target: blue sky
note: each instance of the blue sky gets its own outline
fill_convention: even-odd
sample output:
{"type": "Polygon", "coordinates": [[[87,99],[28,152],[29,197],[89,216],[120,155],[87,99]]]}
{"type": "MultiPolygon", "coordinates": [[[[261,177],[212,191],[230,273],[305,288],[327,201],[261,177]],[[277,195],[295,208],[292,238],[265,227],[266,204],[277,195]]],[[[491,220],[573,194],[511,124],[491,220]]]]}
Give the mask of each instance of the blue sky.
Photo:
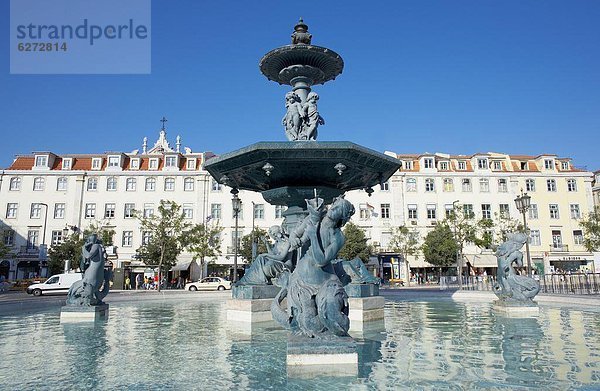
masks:
{"type": "Polygon", "coordinates": [[[600,1],[473,0],[469,1],[331,1],[325,2],[152,0],[152,73],[148,75],[9,75],[9,1],[0,1],[0,68],[0,167],[8,167],[15,155],[44,149],[59,153],[100,153],[106,151],[129,151],[140,148],[143,136],[156,140],[162,115],[168,117],[167,130],[171,141],[180,133],[183,143],[196,151],[227,152],[261,140],[286,140],[280,122],[284,112],[284,95],[288,88],[269,81],[258,71],[258,63],[263,54],[275,47],[287,44],[294,25],[301,15],[310,28],[314,44],[336,50],[346,62],[343,74],[335,81],[314,88],[320,94],[319,109],[327,124],[319,130],[319,140],[349,140],[380,151],[389,150],[400,153],[442,152],[467,154],[491,151],[521,154],[552,153],[573,158],[576,165],[599,170],[598,147],[600,124],[600,1]]]}

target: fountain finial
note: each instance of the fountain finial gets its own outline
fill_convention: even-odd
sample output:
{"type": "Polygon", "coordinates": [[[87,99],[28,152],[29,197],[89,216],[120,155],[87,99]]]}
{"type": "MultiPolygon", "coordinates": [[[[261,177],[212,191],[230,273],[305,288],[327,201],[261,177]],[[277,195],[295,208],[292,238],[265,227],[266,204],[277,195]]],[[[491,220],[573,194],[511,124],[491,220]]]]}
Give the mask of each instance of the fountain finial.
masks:
{"type": "Polygon", "coordinates": [[[303,22],[303,18],[300,16],[298,23],[295,25],[293,34],[292,35],[292,45],[311,45],[311,41],[312,35],[308,31],[308,26],[303,22]]]}

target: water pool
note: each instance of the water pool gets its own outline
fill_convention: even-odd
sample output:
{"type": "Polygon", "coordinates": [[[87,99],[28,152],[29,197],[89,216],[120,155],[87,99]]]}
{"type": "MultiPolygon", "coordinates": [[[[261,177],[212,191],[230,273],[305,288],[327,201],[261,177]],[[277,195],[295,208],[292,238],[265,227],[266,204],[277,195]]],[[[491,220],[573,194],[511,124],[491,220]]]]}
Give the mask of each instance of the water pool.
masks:
{"type": "Polygon", "coordinates": [[[450,300],[402,301],[387,298],[385,328],[359,340],[359,375],[354,377],[287,378],[285,363],[287,335],[276,326],[264,328],[250,337],[231,330],[225,319],[225,300],[203,301],[155,301],[111,304],[109,320],[91,325],[60,325],[58,309],[0,317],[0,390],[25,389],[119,389],[136,390],[159,389],[274,389],[338,390],[343,389],[432,389],[455,390],[496,389],[508,390],[523,389],[565,390],[570,389],[600,389],[600,313],[585,309],[542,306],[538,318],[513,319],[495,315],[489,303],[473,302],[458,303],[450,300]]]}

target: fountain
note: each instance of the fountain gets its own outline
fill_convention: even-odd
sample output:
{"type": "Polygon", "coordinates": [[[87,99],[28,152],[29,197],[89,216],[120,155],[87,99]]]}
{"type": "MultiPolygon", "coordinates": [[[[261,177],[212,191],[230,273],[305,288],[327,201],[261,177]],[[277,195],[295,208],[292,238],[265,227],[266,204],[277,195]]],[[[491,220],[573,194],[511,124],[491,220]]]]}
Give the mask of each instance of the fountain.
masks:
{"type": "Polygon", "coordinates": [[[286,112],[282,121],[288,142],[260,142],[209,160],[205,165],[206,170],[220,183],[231,187],[233,195],[242,190],[258,191],[269,204],[287,206],[279,239],[272,253],[259,255],[250,268],[249,276],[235,283],[227,317],[232,321],[254,323],[274,319],[291,332],[288,343],[288,367],[312,366],[335,363],[357,367],[356,347],[348,332],[352,324],[362,331],[365,321],[382,320],[384,301],[378,294],[378,285],[368,273],[361,261],[335,259],[345,240],[341,229],[354,213],[354,208],[343,196],[346,191],[364,189],[370,195],[373,186],[384,183],[401,165],[396,159],[350,142],[316,141],[319,125],[326,124],[317,107],[318,95],[311,90],[312,86],[333,80],[342,73],[344,62],[338,54],[327,48],[312,45],[312,36],[301,18],[294,28],[291,44],[271,50],[260,60],[260,70],[270,80],[293,87],[285,96],[286,112]]]}

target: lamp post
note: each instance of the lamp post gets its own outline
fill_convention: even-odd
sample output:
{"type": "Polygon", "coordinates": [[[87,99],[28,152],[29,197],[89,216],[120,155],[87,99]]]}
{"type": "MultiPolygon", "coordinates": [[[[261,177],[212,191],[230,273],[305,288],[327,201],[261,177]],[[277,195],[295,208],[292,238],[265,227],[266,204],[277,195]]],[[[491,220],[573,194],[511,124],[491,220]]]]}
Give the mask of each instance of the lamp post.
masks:
{"type": "Polygon", "coordinates": [[[45,214],[43,230],[42,241],[42,245],[45,246],[46,229],[47,221],[48,208],[48,204],[44,203],[39,203],[40,205],[45,206],[45,214]]]}
{"type": "Polygon", "coordinates": [[[531,204],[531,197],[525,193],[521,189],[521,195],[514,199],[517,208],[523,217],[524,231],[527,236],[527,240],[525,243],[526,247],[527,267],[527,275],[531,278],[531,260],[529,246],[529,235],[526,218],[526,213],[529,209],[531,204]]]}
{"type": "Polygon", "coordinates": [[[452,212],[454,216],[455,221],[454,228],[453,232],[457,247],[456,252],[456,258],[457,266],[459,273],[458,280],[459,278],[459,289],[462,289],[462,274],[463,276],[462,258],[460,253],[460,249],[458,244],[457,227],[456,221],[457,217],[456,210],[456,206],[459,202],[459,200],[455,200],[452,204],[452,212]]]}
{"type": "Polygon", "coordinates": [[[242,207],[242,203],[240,198],[238,196],[238,192],[237,188],[232,188],[231,193],[233,194],[232,201],[232,208],[234,213],[235,221],[235,227],[234,250],[234,263],[233,280],[234,284],[238,279],[238,273],[237,264],[239,236],[238,229],[238,223],[239,213],[242,207]]]}
{"type": "Polygon", "coordinates": [[[252,239],[252,260],[254,260],[257,256],[258,246],[257,241],[255,235],[255,220],[256,212],[255,207],[256,209],[256,205],[253,200],[252,203],[253,208],[252,223],[252,231],[251,235],[252,239]]]}

